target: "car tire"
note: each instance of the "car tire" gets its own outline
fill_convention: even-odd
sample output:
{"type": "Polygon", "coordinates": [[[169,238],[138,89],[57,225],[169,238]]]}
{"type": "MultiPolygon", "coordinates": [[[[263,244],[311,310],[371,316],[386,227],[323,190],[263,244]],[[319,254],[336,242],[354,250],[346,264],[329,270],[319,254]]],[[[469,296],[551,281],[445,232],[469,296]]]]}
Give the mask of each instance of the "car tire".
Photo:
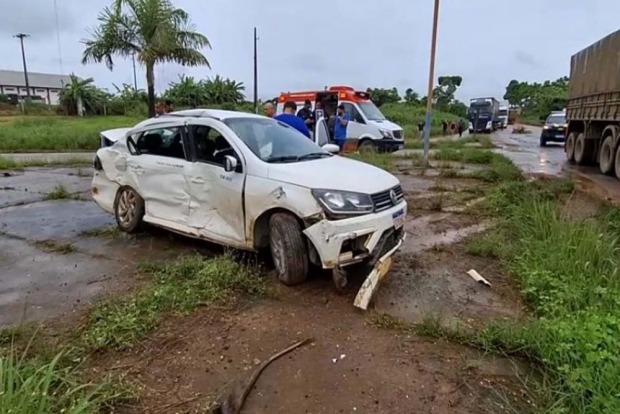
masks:
{"type": "Polygon", "coordinates": [[[135,233],[141,230],[145,210],[144,205],[144,201],[140,195],[131,187],[121,187],[117,192],[114,203],[114,212],[116,221],[119,229],[126,233],[130,234],[135,233]]]}
{"type": "Polygon", "coordinates": [[[541,136],[540,139],[540,147],[545,147],[547,146],[547,142],[546,139],[541,136]]]}
{"type": "Polygon", "coordinates": [[[376,151],[376,147],[372,140],[368,139],[363,139],[360,143],[358,147],[358,151],[361,153],[375,152],[376,151]]]}
{"type": "Polygon", "coordinates": [[[569,134],[565,144],[565,151],[567,160],[571,163],[574,162],[574,152],[575,148],[576,134],[573,132],[569,134]]]}
{"type": "Polygon", "coordinates": [[[582,165],[588,162],[589,156],[589,147],[588,143],[585,138],[585,133],[579,133],[575,141],[574,152],[574,157],[575,161],[578,165],[582,165]]]}
{"type": "Polygon", "coordinates": [[[309,263],[306,242],[304,239],[299,222],[294,216],[284,213],[276,213],[270,219],[270,238],[269,242],[274,265],[278,278],[284,285],[291,286],[297,285],[307,280],[309,263]]]}
{"type": "Polygon", "coordinates": [[[609,135],[604,140],[600,150],[599,165],[600,172],[607,175],[612,174],[614,169],[615,153],[613,146],[613,136],[609,135]]]}

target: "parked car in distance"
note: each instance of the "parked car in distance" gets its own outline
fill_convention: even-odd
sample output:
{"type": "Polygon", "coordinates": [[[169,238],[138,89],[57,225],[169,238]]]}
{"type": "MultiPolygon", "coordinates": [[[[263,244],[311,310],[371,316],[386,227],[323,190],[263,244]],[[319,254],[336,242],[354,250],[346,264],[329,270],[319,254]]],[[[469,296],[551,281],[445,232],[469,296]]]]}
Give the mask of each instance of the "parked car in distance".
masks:
{"type": "MultiPolygon", "coordinates": [[[[143,221],[189,236],[240,249],[255,251],[270,248],[278,278],[286,285],[295,285],[306,280],[310,263],[339,273],[350,265],[364,263],[372,265],[380,258],[392,255],[402,244],[407,205],[398,179],[381,168],[329,153],[331,143],[321,147],[294,129],[274,119],[240,112],[198,109],[172,113],[144,121],[133,127],[101,132],[102,146],[95,155],[92,188],[93,198],[102,209],[115,215],[118,228],[127,233],[137,232],[143,221]]],[[[326,126],[319,121],[314,135],[316,140],[325,139],[326,126]]]]}
{"type": "Polygon", "coordinates": [[[540,137],[540,146],[542,147],[546,146],[548,142],[565,142],[567,125],[566,116],[564,112],[554,112],[547,118],[544,124],[540,137]]]}

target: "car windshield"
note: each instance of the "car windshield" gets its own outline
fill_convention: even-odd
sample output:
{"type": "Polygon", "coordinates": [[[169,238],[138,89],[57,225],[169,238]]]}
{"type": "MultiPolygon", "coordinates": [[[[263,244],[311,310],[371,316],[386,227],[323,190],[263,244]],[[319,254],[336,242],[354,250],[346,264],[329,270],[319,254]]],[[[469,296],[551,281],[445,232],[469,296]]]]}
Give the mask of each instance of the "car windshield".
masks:
{"type": "Polygon", "coordinates": [[[508,114],[508,110],[502,109],[500,109],[499,112],[499,116],[507,116],[508,114]]]}
{"type": "Polygon", "coordinates": [[[549,117],[546,122],[548,124],[564,124],[566,121],[564,116],[560,115],[555,115],[549,117]]]}
{"type": "Polygon", "coordinates": [[[312,141],[295,129],[281,122],[267,118],[240,117],[227,119],[223,121],[245,144],[252,152],[262,160],[269,163],[284,162],[294,162],[331,156],[331,154],[323,150],[312,141]]]}
{"type": "Polygon", "coordinates": [[[368,120],[375,121],[381,121],[386,120],[385,116],[381,112],[375,105],[375,104],[370,101],[360,102],[359,101],[358,105],[360,109],[368,120]]]}

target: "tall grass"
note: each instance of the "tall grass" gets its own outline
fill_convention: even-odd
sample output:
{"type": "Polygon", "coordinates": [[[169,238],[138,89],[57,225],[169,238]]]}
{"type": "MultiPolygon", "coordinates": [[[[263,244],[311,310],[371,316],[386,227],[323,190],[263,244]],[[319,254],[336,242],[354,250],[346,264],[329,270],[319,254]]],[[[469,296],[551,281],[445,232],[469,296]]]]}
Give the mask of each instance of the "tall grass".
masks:
{"type": "Polygon", "coordinates": [[[51,116],[25,116],[13,118],[11,122],[3,122],[0,131],[0,152],[64,151],[96,150],[100,141],[99,134],[102,130],[132,126],[140,120],[135,118],[117,116],[113,117],[88,117],[84,118],[51,116]]]}
{"type": "Polygon", "coordinates": [[[510,229],[511,238],[503,241],[512,245],[512,254],[508,261],[509,268],[521,284],[524,294],[536,317],[525,326],[500,329],[492,327],[482,333],[483,342],[534,358],[546,367],[552,379],[550,391],[555,398],[551,413],[620,413],[620,281],[618,271],[620,260],[620,246],[615,232],[600,217],[575,222],[561,214],[557,197],[570,189],[568,185],[545,185],[521,182],[505,185],[489,197],[494,212],[504,219],[510,229]]]}
{"type": "Polygon", "coordinates": [[[12,346],[6,355],[0,355],[0,414],[48,414],[65,413],[69,414],[98,413],[105,404],[112,401],[122,395],[106,390],[106,385],[80,384],[78,372],[74,369],[61,367],[61,360],[65,354],[60,353],[48,361],[29,360],[22,356],[17,355],[15,350],[12,346]]]}

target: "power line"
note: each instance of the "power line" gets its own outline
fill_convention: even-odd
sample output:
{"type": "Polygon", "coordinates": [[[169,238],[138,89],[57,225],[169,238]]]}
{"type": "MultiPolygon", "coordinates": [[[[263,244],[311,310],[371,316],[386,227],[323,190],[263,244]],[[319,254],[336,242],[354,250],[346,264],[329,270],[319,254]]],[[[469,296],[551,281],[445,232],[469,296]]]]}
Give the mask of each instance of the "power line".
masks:
{"type": "Polygon", "coordinates": [[[57,6],[57,0],[53,0],[54,2],[55,21],[56,29],[57,42],[59,58],[59,62],[60,74],[64,74],[63,62],[62,55],[62,46],[60,33],[59,22],[59,18],[57,6]]]}

